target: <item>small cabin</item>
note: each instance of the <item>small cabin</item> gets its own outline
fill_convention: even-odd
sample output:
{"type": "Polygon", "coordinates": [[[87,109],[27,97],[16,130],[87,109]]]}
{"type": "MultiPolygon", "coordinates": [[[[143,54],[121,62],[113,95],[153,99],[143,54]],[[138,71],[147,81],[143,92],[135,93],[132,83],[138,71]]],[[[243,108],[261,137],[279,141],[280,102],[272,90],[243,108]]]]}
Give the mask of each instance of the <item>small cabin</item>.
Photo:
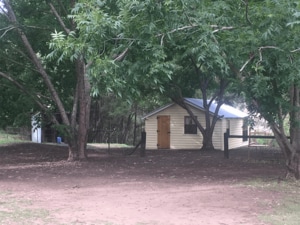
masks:
{"type": "MultiPolygon", "coordinates": [[[[185,109],[175,103],[171,103],[155,110],[143,117],[145,123],[146,141],[146,149],[200,149],[202,146],[202,141],[203,139],[201,133],[185,109]]],[[[248,127],[245,123],[245,119],[247,118],[247,114],[229,105],[223,104],[220,109],[218,115],[220,117],[217,122],[213,134],[213,142],[215,149],[224,150],[224,133],[229,129],[231,135],[243,135],[247,136],[248,127]]],[[[205,117],[202,99],[188,98],[183,99],[189,106],[200,123],[205,125],[205,117]]],[[[230,148],[235,148],[248,145],[248,140],[245,138],[233,138],[228,140],[230,148]]],[[[212,117],[218,103],[212,103],[210,111],[212,117]]]]}

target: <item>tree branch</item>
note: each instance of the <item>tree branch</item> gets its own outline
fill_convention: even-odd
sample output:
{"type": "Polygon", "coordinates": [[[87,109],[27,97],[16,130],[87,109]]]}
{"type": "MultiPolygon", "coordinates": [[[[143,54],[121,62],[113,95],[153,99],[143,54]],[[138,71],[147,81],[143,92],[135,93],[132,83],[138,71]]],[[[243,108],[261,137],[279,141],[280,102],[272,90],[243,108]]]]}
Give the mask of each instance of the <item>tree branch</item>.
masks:
{"type": "MultiPolygon", "coordinates": [[[[12,58],[14,58],[13,55],[8,55],[10,56],[6,56],[5,59],[6,60],[21,66],[25,67],[25,66],[26,62],[25,64],[23,59],[22,62],[22,63],[17,61],[12,58]]],[[[28,60],[29,61],[34,64],[34,63],[31,58],[18,48],[11,48],[15,51],[20,55],[24,57],[24,59],[28,60]]],[[[33,71],[38,72],[40,72],[34,68],[29,68],[33,71]]],[[[5,58],[2,56],[0,56],[0,58],[5,58]]]]}
{"type": "Polygon", "coordinates": [[[289,52],[294,53],[300,51],[300,48],[296,49],[289,52]]]}
{"type": "Polygon", "coordinates": [[[240,72],[242,72],[247,65],[254,59],[255,55],[256,54],[250,54],[250,57],[249,58],[244,64],[239,71],[240,72]]]}
{"type": "MultiPolygon", "coordinates": [[[[262,46],[258,48],[259,60],[257,63],[258,64],[263,61],[262,50],[267,49],[274,49],[282,51],[284,51],[278,47],[274,46],[262,46]]],[[[239,71],[240,72],[242,72],[248,64],[252,61],[255,56],[255,54],[253,53],[251,53],[249,58],[243,65],[239,71]]],[[[300,52],[300,49],[299,50],[300,52]]]]}
{"type": "MultiPolygon", "coordinates": [[[[181,27],[177,28],[167,32],[167,34],[171,34],[175,32],[184,30],[189,29],[196,27],[197,27],[201,26],[196,24],[190,24],[192,25],[188,25],[181,27]]],[[[219,26],[215,25],[211,25],[211,28],[218,28],[214,30],[213,31],[212,33],[215,33],[220,31],[229,30],[235,29],[236,28],[231,26],[227,27],[220,27],[219,29],[219,26]]],[[[161,37],[160,45],[163,45],[163,40],[165,36],[165,34],[158,34],[157,37],[158,37],[162,36],[161,37]]]]}
{"type": "Polygon", "coordinates": [[[59,22],[60,24],[67,34],[71,33],[70,32],[70,31],[66,26],[61,17],[58,13],[57,11],[51,2],[49,2],[48,5],[50,6],[51,10],[59,22]]]}
{"type": "MultiPolygon", "coordinates": [[[[23,44],[32,60],[33,63],[39,73],[42,77],[44,81],[44,82],[48,88],[54,102],[55,102],[62,117],[64,124],[69,125],[70,125],[70,123],[66,112],[63,104],[52,82],[50,78],[37,55],[34,50],[25,33],[18,27],[16,27],[17,32],[23,44]]],[[[15,14],[8,0],[3,0],[4,6],[7,11],[8,19],[9,17],[9,22],[12,24],[18,24],[18,22],[15,14]]]]}
{"type": "MultiPolygon", "coordinates": [[[[167,34],[171,34],[175,32],[187,29],[191,29],[192,28],[197,27],[200,25],[192,24],[190,25],[189,25],[177,28],[167,32],[167,34]]],[[[161,39],[160,44],[163,45],[163,40],[165,36],[165,34],[158,34],[157,37],[160,37],[161,35],[161,39]]]]}
{"type": "Polygon", "coordinates": [[[8,32],[11,30],[15,29],[15,27],[13,26],[10,26],[0,29],[0,31],[5,30],[1,36],[0,37],[1,38],[3,38],[6,34],[8,32]]]}
{"type": "MultiPolygon", "coordinates": [[[[0,76],[8,80],[14,84],[17,88],[21,90],[21,92],[22,92],[30,97],[43,111],[47,111],[47,107],[39,101],[38,96],[39,95],[33,94],[32,94],[28,91],[27,90],[23,85],[16,80],[10,75],[7,74],[0,71],[0,76]]],[[[57,123],[58,125],[58,122],[54,116],[52,119],[52,121],[57,123]]]]}
{"type": "Polygon", "coordinates": [[[166,33],[170,34],[178,31],[179,31],[187,29],[191,29],[192,28],[197,27],[200,25],[193,24],[191,25],[189,25],[177,28],[172,30],[166,33]]]}
{"type": "Polygon", "coordinates": [[[259,63],[263,61],[262,52],[263,49],[274,49],[278,50],[283,51],[283,50],[275,46],[263,46],[258,49],[259,53],[259,61],[256,63],[259,63]]]}
{"type": "Polygon", "coordinates": [[[120,54],[115,57],[114,58],[114,62],[118,61],[122,61],[126,55],[129,49],[129,47],[133,44],[133,40],[126,49],[120,54]]]}
{"type": "Polygon", "coordinates": [[[249,7],[248,0],[244,1],[242,1],[245,5],[245,17],[247,22],[251,25],[252,25],[251,21],[250,21],[248,13],[249,11],[249,7]]]}
{"type": "MultiPolygon", "coordinates": [[[[228,30],[232,30],[236,28],[231,26],[229,27],[222,27],[214,30],[212,33],[215,33],[221,31],[228,30]]],[[[213,27],[213,26],[212,25],[212,27],[213,27]]]]}

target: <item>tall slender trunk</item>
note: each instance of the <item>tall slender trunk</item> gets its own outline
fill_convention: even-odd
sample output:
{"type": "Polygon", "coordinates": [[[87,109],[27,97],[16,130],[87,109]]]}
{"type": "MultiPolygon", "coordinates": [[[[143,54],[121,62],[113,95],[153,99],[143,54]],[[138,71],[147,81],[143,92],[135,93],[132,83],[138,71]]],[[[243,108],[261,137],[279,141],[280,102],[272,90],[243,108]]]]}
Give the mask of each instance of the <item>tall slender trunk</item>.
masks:
{"type": "Polygon", "coordinates": [[[292,108],[291,112],[290,113],[290,138],[291,148],[288,160],[288,166],[292,168],[292,171],[297,179],[299,179],[300,177],[300,162],[299,164],[300,158],[300,106],[300,90],[297,84],[292,84],[290,90],[290,104],[292,108]]]}
{"type": "Polygon", "coordinates": [[[292,85],[291,84],[290,93],[290,104],[292,108],[291,112],[290,113],[290,134],[292,146],[299,151],[300,151],[300,121],[299,123],[300,117],[300,91],[299,86],[298,88],[296,84],[292,85]]]}
{"type": "Polygon", "coordinates": [[[79,85],[79,119],[78,134],[77,138],[78,148],[78,156],[80,160],[86,159],[87,155],[86,151],[88,134],[89,124],[90,113],[91,101],[90,93],[91,87],[86,72],[86,67],[84,62],[83,59],[78,59],[76,62],[76,73],[78,74],[79,80],[78,79],[79,85]]]}

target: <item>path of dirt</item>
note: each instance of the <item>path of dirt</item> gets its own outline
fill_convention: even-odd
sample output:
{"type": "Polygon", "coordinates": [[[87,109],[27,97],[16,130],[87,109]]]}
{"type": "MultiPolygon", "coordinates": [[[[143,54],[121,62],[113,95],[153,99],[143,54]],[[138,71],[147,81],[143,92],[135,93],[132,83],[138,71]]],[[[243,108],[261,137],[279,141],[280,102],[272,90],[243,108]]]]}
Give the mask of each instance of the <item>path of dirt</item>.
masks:
{"type": "MultiPolygon", "coordinates": [[[[31,202],[30,208],[42,209],[50,213],[46,219],[26,222],[6,221],[6,224],[73,224],[132,225],[259,225],[263,223],[258,220],[258,215],[269,212],[277,203],[279,196],[275,193],[254,188],[243,184],[252,179],[274,180],[284,173],[283,166],[276,161],[256,160],[247,160],[246,154],[232,154],[230,159],[224,159],[223,152],[176,151],[148,151],[146,157],[142,158],[137,154],[130,156],[123,156],[121,150],[110,150],[114,154],[108,155],[106,150],[90,151],[90,158],[88,162],[66,162],[67,152],[66,148],[54,145],[30,144],[18,144],[0,147],[0,192],[11,193],[10,197],[26,200],[31,202]]],[[[0,203],[7,199],[0,194],[0,203]]]]}

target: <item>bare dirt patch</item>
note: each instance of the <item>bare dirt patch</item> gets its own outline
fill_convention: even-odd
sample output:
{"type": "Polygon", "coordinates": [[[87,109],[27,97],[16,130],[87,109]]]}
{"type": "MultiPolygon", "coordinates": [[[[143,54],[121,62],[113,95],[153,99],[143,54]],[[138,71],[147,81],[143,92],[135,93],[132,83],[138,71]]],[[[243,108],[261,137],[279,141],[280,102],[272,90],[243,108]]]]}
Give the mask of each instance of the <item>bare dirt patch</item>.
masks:
{"type": "Polygon", "coordinates": [[[277,203],[280,197],[278,193],[254,188],[242,184],[252,179],[275,180],[285,172],[279,160],[253,158],[249,160],[247,151],[238,151],[230,153],[230,159],[225,159],[222,152],[178,151],[146,151],[146,157],[141,157],[137,154],[125,157],[122,150],[111,149],[111,155],[102,149],[89,149],[89,160],[85,162],[66,162],[68,153],[66,147],[60,146],[28,143],[0,146],[0,193],[10,193],[0,195],[0,224],[74,224],[137,225],[197,225],[201,224],[210,225],[254,225],[265,224],[258,220],[258,215],[271,210],[277,203]],[[23,218],[21,222],[15,219],[1,219],[2,205],[10,199],[20,199],[31,204],[23,204],[22,208],[43,210],[46,214],[40,217],[28,218],[23,218]]]}

